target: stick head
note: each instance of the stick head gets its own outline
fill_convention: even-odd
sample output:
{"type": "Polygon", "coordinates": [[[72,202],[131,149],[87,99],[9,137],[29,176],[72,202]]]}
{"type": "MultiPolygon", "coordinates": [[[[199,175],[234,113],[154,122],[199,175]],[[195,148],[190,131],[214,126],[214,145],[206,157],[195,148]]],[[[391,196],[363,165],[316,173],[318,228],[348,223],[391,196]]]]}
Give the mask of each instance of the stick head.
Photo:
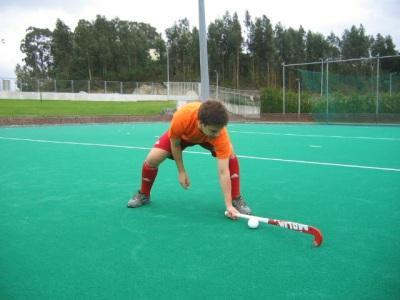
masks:
{"type": "Polygon", "coordinates": [[[313,242],[314,246],[318,247],[322,244],[323,240],[323,238],[322,234],[320,230],[314,227],[310,226],[309,228],[309,232],[314,236],[314,240],[313,242]]]}

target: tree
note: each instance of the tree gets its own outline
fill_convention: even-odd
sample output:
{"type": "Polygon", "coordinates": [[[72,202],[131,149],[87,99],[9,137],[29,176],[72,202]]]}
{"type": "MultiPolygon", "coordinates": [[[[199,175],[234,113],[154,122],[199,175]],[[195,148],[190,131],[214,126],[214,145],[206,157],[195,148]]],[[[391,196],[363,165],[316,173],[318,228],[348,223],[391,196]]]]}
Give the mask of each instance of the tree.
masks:
{"type": "MultiPolygon", "coordinates": [[[[275,47],[274,36],[272,26],[270,20],[264,15],[260,18],[256,18],[253,28],[252,34],[253,38],[252,49],[254,49],[255,61],[257,66],[258,80],[259,83],[271,83],[271,68],[277,66],[275,62],[276,52],[275,47]]],[[[278,69],[280,67],[278,64],[278,69]]]]}
{"type": "Polygon", "coordinates": [[[59,19],[57,19],[56,26],[52,34],[53,38],[51,42],[51,51],[54,61],[54,71],[55,78],[66,79],[70,79],[72,74],[71,74],[73,54],[73,36],[68,26],[67,26],[59,19]]]}
{"type": "Polygon", "coordinates": [[[52,70],[53,64],[53,57],[51,53],[51,48],[52,34],[49,29],[44,29],[33,27],[29,27],[24,40],[22,40],[20,50],[25,54],[25,58],[23,59],[25,63],[26,69],[32,77],[43,78],[48,78],[52,70]]]}
{"type": "Polygon", "coordinates": [[[191,76],[191,80],[198,81],[200,80],[200,61],[199,40],[199,30],[195,27],[193,27],[192,30],[191,39],[189,45],[189,53],[191,76]]]}
{"type": "Polygon", "coordinates": [[[26,65],[22,66],[18,64],[17,64],[15,69],[15,73],[17,77],[17,85],[20,91],[34,91],[35,86],[35,82],[34,77],[31,73],[31,72],[26,65]]]}
{"type": "MultiPolygon", "coordinates": [[[[194,76],[193,70],[191,67],[193,66],[193,47],[196,43],[198,45],[198,30],[191,30],[190,25],[188,19],[184,19],[180,20],[171,27],[166,29],[167,42],[169,49],[170,67],[170,71],[172,75],[175,79],[185,81],[194,76]],[[197,33],[197,37],[193,36],[197,33]]],[[[197,53],[200,50],[194,49],[197,53]]]]}
{"type": "MultiPolygon", "coordinates": [[[[155,28],[148,24],[135,22],[129,22],[128,33],[123,39],[121,36],[121,44],[126,45],[123,54],[128,60],[130,62],[130,66],[128,74],[130,80],[137,80],[141,81],[162,79],[165,78],[164,73],[166,63],[165,62],[164,58],[157,61],[153,61],[149,53],[149,49],[155,49],[156,52],[160,54],[165,52],[165,43],[162,39],[161,34],[158,33],[155,28]]],[[[119,67],[122,68],[126,65],[127,60],[124,59],[119,67]]]]}
{"type": "Polygon", "coordinates": [[[97,43],[96,56],[98,64],[97,65],[99,74],[103,79],[108,80],[113,80],[113,71],[115,67],[114,60],[115,43],[116,37],[115,29],[112,23],[108,21],[104,16],[97,15],[96,19],[93,24],[93,32],[97,43]]]}
{"type": "Polygon", "coordinates": [[[119,75],[121,79],[125,80],[129,80],[134,67],[134,51],[136,42],[135,37],[131,29],[135,26],[131,22],[125,21],[119,21],[116,25],[117,42],[116,45],[118,48],[117,53],[118,51],[118,56],[116,59],[119,66],[119,75]]]}
{"type": "Polygon", "coordinates": [[[244,22],[246,39],[245,38],[244,47],[245,55],[249,60],[250,64],[251,82],[257,85],[255,65],[255,56],[256,58],[255,49],[255,33],[254,24],[248,11],[246,10],[245,14],[245,18],[244,22]]]}
{"type": "MultiPolygon", "coordinates": [[[[371,51],[372,56],[376,57],[377,56],[383,57],[384,56],[388,56],[397,55],[394,44],[390,36],[383,37],[381,34],[377,34],[376,38],[372,40],[371,51]]],[[[385,59],[386,60],[381,60],[381,70],[391,72],[395,71],[399,70],[400,63],[395,63],[391,60],[385,59]]]]}
{"type": "Polygon", "coordinates": [[[73,74],[74,78],[79,79],[84,79],[93,80],[93,73],[95,68],[97,47],[97,42],[94,36],[94,29],[91,23],[87,21],[82,19],[78,23],[75,29],[74,34],[73,62],[73,74]]]}
{"type": "Polygon", "coordinates": [[[253,48],[254,42],[254,24],[251,17],[249,13],[250,12],[246,10],[245,14],[245,18],[244,22],[245,32],[246,38],[244,42],[244,47],[245,53],[247,53],[251,55],[254,55],[254,46],[253,48]]]}
{"type": "Polygon", "coordinates": [[[300,26],[298,30],[294,30],[293,33],[294,58],[294,62],[301,62],[306,60],[306,46],[305,39],[306,33],[302,26],[300,26]]]}
{"type": "Polygon", "coordinates": [[[242,53],[242,46],[243,38],[241,34],[241,26],[236,13],[232,17],[227,11],[222,19],[218,19],[211,23],[208,28],[209,54],[212,69],[217,69],[222,71],[218,73],[221,74],[220,79],[228,85],[239,87],[240,77],[239,79],[240,71],[240,57],[242,53]],[[232,76],[228,78],[227,74],[231,74],[232,76]]]}
{"type": "Polygon", "coordinates": [[[344,59],[366,57],[370,56],[369,50],[372,42],[372,37],[366,35],[365,30],[362,24],[358,28],[353,25],[350,30],[345,30],[342,37],[341,46],[341,54],[344,59]]]}
{"type": "Polygon", "coordinates": [[[340,56],[340,46],[341,42],[339,38],[332,32],[331,33],[326,39],[327,44],[328,42],[328,47],[327,52],[325,57],[328,58],[339,58],[340,56]]]}
{"type": "Polygon", "coordinates": [[[328,42],[322,34],[318,33],[314,33],[310,31],[309,30],[306,36],[306,61],[311,62],[318,61],[327,57],[328,56],[330,46],[328,42]]]}
{"type": "MultiPolygon", "coordinates": [[[[125,81],[143,81],[166,80],[166,49],[168,45],[171,80],[180,81],[199,80],[199,44],[198,29],[190,26],[188,19],[180,20],[166,30],[166,42],[151,24],[119,20],[115,18],[110,20],[98,15],[94,21],[80,20],[72,33],[68,26],[58,19],[53,30],[28,27],[25,38],[21,43],[21,51],[25,54],[24,65],[16,67],[18,79],[23,78],[90,79],[125,81]],[[150,48],[160,54],[160,59],[153,60],[149,54],[150,48]]],[[[236,13],[230,14],[227,10],[222,17],[211,22],[208,28],[208,47],[210,75],[217,71],[221,85],[236,87],[258,87],[275,85],[280,77],[281,63],[288,64],[315,61],[325,58],[353,58],[373,56],[388,56],[397,54],[392,38],[379,34],[374,38],[367,35],[362,25],[344,31],[341,39],[332,33],[326,37],[321,34],[310,31],[306,33],[302,26],[297,29],[285,28],[280,22],[273,27],[267,16],[263,15],[252,20],[250,13],[246,11],[244,23],[245,36],[242,35],[242,26],[236,13]]],[[[397,69],[391,61],[381,59],[381,69],[389,71],[397,69]]],[[[310,71],[316,66],[309,66],[310,71]]]]}
{"type": "Polygon", "coordinates": [[[226,39],[224,31],[224,25],[221,19],[217,19],[208,26],[208,50],[209,62],[210,70],[215,70],[218,72],[220,81],[223,82],[225,81],[225,64],[227,49],[226,39]]]}
{"type": "Polygon", "coordinates": [[[397,54],[395,48],[394,44],[391,37],[389,36],[384,37],[380,34],[377,34],[375,39],[372,39],[371,52],[372,56],[386,56],[395,55],[397,54]]]}
{"type": "Polygon", "coordinates": [[[229,38],[230,44],[230,46],[234,49],[235,61],[235,70],[234,75],[235,73],[236,88],[239,88],[240,84],[239,85],[240,79],[239,80],[240,70],[240,56],[242,52],[242,44],[243,40],[241,32],[241,27],[240,22],[239,22],[237,13],[234,13],[231,23],[231,30],[227,32],[231,32],[230,39],[229,38]]]}
{"type": "Polygon", "coordinates": [[[280,22],[275,26],[274,32],[275,42],[277,51],[278,59],[281,62],[286,63],[286,64],[291,62],[290,51],[290,45],[288,40],[286,36],[286,30],[280,22]]]}

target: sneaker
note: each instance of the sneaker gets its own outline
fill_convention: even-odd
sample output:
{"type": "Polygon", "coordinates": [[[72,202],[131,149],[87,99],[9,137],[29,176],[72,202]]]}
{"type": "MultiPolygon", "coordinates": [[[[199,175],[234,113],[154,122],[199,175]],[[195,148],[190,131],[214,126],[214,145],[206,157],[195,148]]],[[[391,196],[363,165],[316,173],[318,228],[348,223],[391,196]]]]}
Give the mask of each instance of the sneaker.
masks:
{"type": "Polygon", "coordinates": [[[240,213],[244,214],[251,215],[252,213],[251,209],[248,207],[246,203],[242,197],[243,196],[238,196],[237,198],[232,200],[232,204],[240,213]]]}
{"type": "Polygon", "coordinates": [[[147,196],[139,191],[128,201],[127,206],[127,207],[132,208],[140,207],[141,206],[149,203],[150,201],[150,196],[147,196]]]}

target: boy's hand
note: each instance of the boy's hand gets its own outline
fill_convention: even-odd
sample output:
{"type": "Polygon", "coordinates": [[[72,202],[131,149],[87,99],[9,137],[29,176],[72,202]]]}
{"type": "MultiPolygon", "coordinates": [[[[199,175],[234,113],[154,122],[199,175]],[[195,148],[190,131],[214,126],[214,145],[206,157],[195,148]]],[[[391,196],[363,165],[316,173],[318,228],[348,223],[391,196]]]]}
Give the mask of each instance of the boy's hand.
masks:
{"type": "Polygon", "coordinates": [[[179,182],[184,189],[188,189],[190,185],[190,181],[188,176],[186,172],[180,172],[179,175],[179,182]]]}
{"type": "Polygon", "coordinates": [[[237,215],[239,212],[237,211],[235,207],[231,206],[229,207],[227,207],[227,216],[232,219],[234,220],[238,219],[237,215]]]}

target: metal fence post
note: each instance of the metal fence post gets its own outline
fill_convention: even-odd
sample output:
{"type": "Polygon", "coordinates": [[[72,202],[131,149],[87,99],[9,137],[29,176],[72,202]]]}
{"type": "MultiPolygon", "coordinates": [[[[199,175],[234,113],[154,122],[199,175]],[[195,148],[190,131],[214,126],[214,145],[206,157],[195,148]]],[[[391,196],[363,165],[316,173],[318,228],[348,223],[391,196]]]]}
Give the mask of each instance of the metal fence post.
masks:
{"type": "Polygon", "coordinates": [[[167,63],[167,100],[169,100],[170,94],[170,79],[169,75],[170,71],[169,68],[169,58],[168,43],[167,43],[166,47],[167,63]]]}
{"type": "Polygon", "coordinates": [[[298,83],[298,118],[300,118],[301,106],[301,83],[299,78],[296,79],[296,80],[298,83]]]}
{"type": "Polygon", "coordinates": [[[219,75],[217,70],[214,70],[214,71],[216,74],[216,100],[218,100],[218,79],[219,75]]]}
{"type": "Polygon", "coordinates": [[[377,75],[376,92],[376,117],[378,116],[379,112],[379,77],[380,73],[379,75],[380,61],[379,56],[378,54],[377,61],[377,75]]]}
{"type": "Polygon", "coordinates": [[[327,58],[326,63],[326,122],[330,121],[329,120],[329,58],[327,58]]]}
{"type": "Polygon", "coordinates": [[[325,60],[321,59],[321,98],[323,95],[323,83],[324,67],[324,61],[325,60]]]}
{"type": "Polygon", "coordinates": [[[286,64],[282,63],[283,73],[282,71],[283,75],[283,90],[282,95],[283,99],[282,104],[282,112],[284,116],[285,114],[285,65],[286,64]]]}

